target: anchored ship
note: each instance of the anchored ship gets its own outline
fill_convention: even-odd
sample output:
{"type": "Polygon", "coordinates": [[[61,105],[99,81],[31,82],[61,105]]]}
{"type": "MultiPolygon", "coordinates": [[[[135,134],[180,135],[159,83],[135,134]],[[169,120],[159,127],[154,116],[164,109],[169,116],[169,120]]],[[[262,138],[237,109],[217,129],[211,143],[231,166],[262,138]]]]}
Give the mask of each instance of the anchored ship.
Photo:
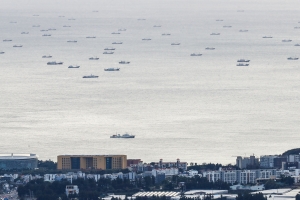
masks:
{"type": "Polygon", "coordinates": [[[92,74],[87,76],[83,76],[83,78],[98,78],[100,76],[92,75],[92,74]]]}
{"type": "Polygon", "coordinates": [[[131,135],[127,133],[123,134],[124,135],[116,134],[109,137],[111,138],[135,138],[135,135],[131,135]]]}
{"type": "Polygon", "coordinates": [[[126,61],[120,61],[119,64],[130,64],[130,62],[126,61]]]}
{"type": "Polygon", "coordinates": [[[120,68],[107,68],[105,69],[103,70],[105,71],[120,71],[120,68]]]}
{"type": "Polygon", "coordinates": [[[64,62],[59,62],[53,61],[51,62],[47,62],[47,65],[62,65],[63,63],[64,62]]]}
{"type": "Polygon", "coordinates": [[[74,66],[71,65],[67,68],[80,68],[80,66],[76,66],[78,65],[74,66]]]}

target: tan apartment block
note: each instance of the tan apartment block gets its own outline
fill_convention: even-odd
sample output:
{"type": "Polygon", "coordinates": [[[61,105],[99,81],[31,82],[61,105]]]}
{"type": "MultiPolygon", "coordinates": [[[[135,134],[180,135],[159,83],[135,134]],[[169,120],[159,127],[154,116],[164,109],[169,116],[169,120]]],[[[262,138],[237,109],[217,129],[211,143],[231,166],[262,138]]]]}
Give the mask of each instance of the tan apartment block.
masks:
{"type": "Polygon", "coordinates": [[[60,155],[58,156],[57,157],[57,168],[58,170],[71,169],[96,169],[100,170],[113,169],[125,169],[127,166],[127,155],[60,155]]]}

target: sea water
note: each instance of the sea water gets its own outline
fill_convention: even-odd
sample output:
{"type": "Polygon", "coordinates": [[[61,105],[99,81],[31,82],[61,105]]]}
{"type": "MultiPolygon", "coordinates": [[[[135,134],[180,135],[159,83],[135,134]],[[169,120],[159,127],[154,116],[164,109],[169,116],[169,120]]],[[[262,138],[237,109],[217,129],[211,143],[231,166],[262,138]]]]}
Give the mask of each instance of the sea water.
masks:
{"type": "Polygon", "coordinates": [[[130,158],[139,158],[147,162],[160,160],[173,161],[179,158],[183,161],[200,163],[205,162],[234,163],[236,155],[247,156],[252,155],[279,154],[288,149],[299,147],[300,91],[300,61],[286,60],[291,56],[300,56],[300,48],[293,45],[299,42],[300,29],[293,29],[300,25],[300,3],[296,0],[287,1],[219,0],[206,1],[202,0],[123,0],[99,1],[94,0],[40,1],[2,0],[0,11],[0,51],[5,51],[0,56],[0,153],[36,153],[43,159],[56,160],[56,155],[67,154],[125,154],[130,158]],[[135,139],[111,139],[110,135],[126,133],[137,135],[135,139]],[[237,60],[242,58],[251,60],[248,67],[236,66],[237,60]],[[103,55],[105,47],[116,47],[115,54],[103,55]],[[82,76],[96,74],[99,79],[83,79],[82,76]],[[64,62],[64,65],[46,65],[50,61],[64,62]],[[109,73],[103,69],[113,67],[121,70],[109,73]],[[122,28],[128,29],[120,34],[110,34],[122,28]],[[80,69],[68,69],[68,65],[80,65],[80,69]],[[129,65],[119,65],[120,60],[130,61],[129,65]],[[42,32],[41,29],[56,28],[51,31],[42,32]],[[14,44],[22,44],[22,48],[13,48],[14,44]],[[202,56],[189,56],[193,53],[201,53],[202,56]],[[100,60],[88,60],[96,55],[100,60]],[[12,42],[1,42],[5,39],[12,39],[12,42]],[[116,46],[111,42],[124,42],[116,46]],[[69,43],[68,40],[76,40],[78,43],[69,43]],[[293,42],[281,42],[290,38],[293,42]],[[213,46],[216,50],[204,50],[213,46]],[[41,58],[49,54],[53,58],[41,58]],[[170,37],[161,35],[170,32],[170,37]],[[211,33],[221,33],[214,37],[211,33]],[[263,36],[273,36],[264,40],[263,36]],[[42,34],[51,34],[48,38],[42,34]],[[181,45],[170,45],[177,42],[181,45]],[[149,37],[149,41],[141,40],[149,37]]]}

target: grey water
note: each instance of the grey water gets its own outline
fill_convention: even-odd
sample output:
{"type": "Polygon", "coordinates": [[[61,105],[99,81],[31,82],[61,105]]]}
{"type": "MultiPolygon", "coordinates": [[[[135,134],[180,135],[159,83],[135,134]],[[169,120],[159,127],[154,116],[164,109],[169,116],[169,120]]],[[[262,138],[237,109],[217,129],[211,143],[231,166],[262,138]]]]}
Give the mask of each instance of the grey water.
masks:
{"type": "Polygon", "coordinates": [[[140,158],[147,162],[156,161],[162,158],[169,161],[179,158],[183,161],[200,163],[205,162],[234,163],[236,155],[250,155],[279,154],[288,149],[299,147],[300,93],[300,60],[286,60],[292,56],[300,57],[300,47],[293,46],[300,41],[300,29],[293,28],[300,25],[300,2],[296,0],[210,0],[109,0],[63,1],[1,0],[0,15],[0,51],[5,51],[0,56],[0,153],[37,153],[41,159],[55,159],[58,154],[125,154],[130,158],[140,158]],[[135,139],[110,139],[110,135],[126,133],[137,135],[135,139]],[[237,60],[242,58],[251,60],[248,67],[236,66],[237,60]],[[114,54],[103,55],[105,47],[116,47],[114,54]],[[90,74],[98,75],[99,79],[85,79],[81,77],[90,74]],[[46,65],[50,61],[64,62],[64,65],[46,65]],[[120,71],[106,72],[104,68],[120,68],[120,71]],[[80,65],[79,69],[68,69],[68,65],[80,65]],[[130,61],[129,65],[119,65],[120,60],[130,61]],[[127,29],[119,34],[111,34],[119,29],[127,29]],[[203,56],[189,56],[193,53],[201,53],[203,56]],[[88,60],[95,55],[100,60],[88,60]],[[43,55],[52,55],[52,58],[42,58],[43,55]],[[13,48],[17,44],[24,45],[20,48],[13,48]],[[57,29],[44,32],[41,29],[57,29]],[[281,42],[290,38],[293,42],[281,42]],[[216,50],[204,50],[213,46],[216,50]],[[123,42],[123,44],[112,44],[112,42],[123,42]],[[266,40],[263,36],[273,36],[266,40]],[[2,42],[10,38],[12,42],[2,42]],[[77,43],[67,42],[75,39],[77,43]],[[42,34],[51,34],[48,38],[42,34]],[[148,42],[142,38],[151,38],[148,42]],[[177,42],[181,45],[170,45],[177,42]],[[169,36],[161,35],[169,32],[169,36]]]}

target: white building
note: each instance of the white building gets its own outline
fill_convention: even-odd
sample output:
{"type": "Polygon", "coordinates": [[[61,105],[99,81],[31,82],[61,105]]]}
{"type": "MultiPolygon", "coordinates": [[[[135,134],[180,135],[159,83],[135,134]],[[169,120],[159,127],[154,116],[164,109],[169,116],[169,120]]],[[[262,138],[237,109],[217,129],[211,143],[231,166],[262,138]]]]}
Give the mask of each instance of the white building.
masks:
{"type": "Polygon", "coordinates": [[[159,174],[163,173],[166,175],[164,176],[169,176],[178,175],[178,169],[176,168],[168,168],[164,169],[153,169],[152,171],[152,175],[156,177],[156,174],[160,173],[159,174]]]}
{"type": "Polygon", "coordinates": [[[211,171],[203,172],[203,176],[207,178],[209,182],[215,182],[219,180],[232,184],[236,182],[242,184],[256,183],[257,178],[258,179],[265,179],[276,178],[276,175],[278,175],[279,178],[281,174],[277,174],[276,173],[276,170],[272,169],[264,170],[222,170],[222,168],[217,171],[211,171]]]}
{"type": "Polygon", "coordinates": [[[70,194],[79,194],[79,189],[77,185],[67,185],[66,188],[66,195],[68,196],[70,194]]]}

